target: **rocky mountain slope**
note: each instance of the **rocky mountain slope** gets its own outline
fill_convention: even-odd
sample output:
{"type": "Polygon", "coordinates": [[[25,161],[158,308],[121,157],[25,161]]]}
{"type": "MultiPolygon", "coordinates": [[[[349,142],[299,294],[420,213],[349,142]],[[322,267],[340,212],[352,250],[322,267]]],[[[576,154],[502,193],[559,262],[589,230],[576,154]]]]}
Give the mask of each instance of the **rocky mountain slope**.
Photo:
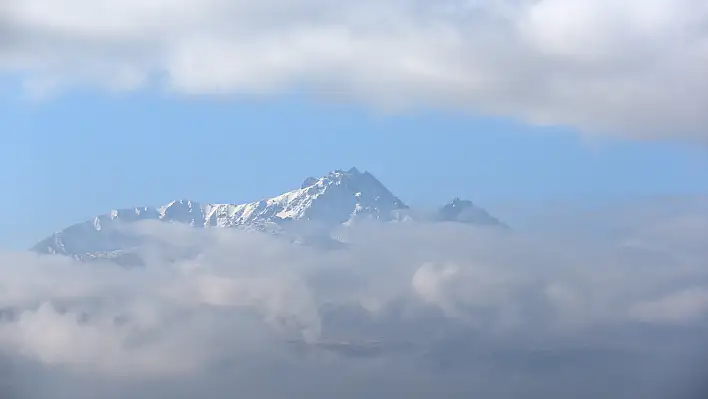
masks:
{"type": "MultiPolygon", "coordinates": [[[[275,197],[243,204],[202,204],[188,200],[177,200],[159,207],[141,207],[115,210],[57,232],[38,243],[32,249],[38,253],[67,255],[82,259],[120,259],[126,250],[140,245],[140,239],[114,227],[122,224],[148,220],[186,224],[198,228],[238,228],[280,234],[292,221],[310,221],[327,228],[351,224],[361,220],[374,220],[382,222],[404,221],[413,219],[408,207],[371,174],[353,168],[348,170],[335,170],[320,178],[307,178],[299,188],[275,197]]],[[[437,212],[430,221],[441,221],[504,226],[501,222],[470,202],[456,198],[437,212]]]]}

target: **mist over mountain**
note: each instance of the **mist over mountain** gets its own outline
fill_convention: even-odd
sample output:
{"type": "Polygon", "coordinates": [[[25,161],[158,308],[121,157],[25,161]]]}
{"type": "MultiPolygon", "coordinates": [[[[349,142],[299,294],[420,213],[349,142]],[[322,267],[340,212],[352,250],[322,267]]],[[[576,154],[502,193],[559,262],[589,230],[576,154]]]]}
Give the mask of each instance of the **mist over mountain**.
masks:
{"type": "Polygon", "coordinates": [[[704,244],[708,229],[707,201],[642,204],[585,215],[566,226],[549,216],[542,230],[511,229],[472,202],[456,198],[432,212],[413,209],[369,174],[354,169],[306,179],[301,187],[276,197],[245,204],[199,204],[185,199],[161,206],[116,210],[60,231],[28,252],[0,252],[0,397],[13,399],[144,398],[208,399],[309,397],[314,398],[469,398],[479,394],[492,399],[537,398],[626,399],[703,398],[708,326],[708,253],[704,244]]]}
{"type": "Polygon", "coordinates": [[[258,231],[286,237],[293,242],[310,244],[328,248],[340,248],[343,244],[339,238],[333,237],[334,230],[359,223],[374,222],[421,222],[426,223],[453,222],[484,226],[506,227],[503,223],[469,201],[456,198],[433,213],[413,210],[390,191],[370,173],[354,167],[348,170],[335,170],[319,178],[307,177],[299,188],[277,196],[243,204],[204,204],[186,199],[172,201],[162,206],[146,206],[124,209],[116,209],[87,221],[70,226],[53,234],[35,245],[32,249],[38,253],[66,255],[85,260],[96,259],[111,259],[118,262],[141,263],[130,251],[142,245],[145,239],[125,231],[125,225],[137,222],[154,221],[182,224],[197,228],[235,228],[250,231],[258,231]]]}

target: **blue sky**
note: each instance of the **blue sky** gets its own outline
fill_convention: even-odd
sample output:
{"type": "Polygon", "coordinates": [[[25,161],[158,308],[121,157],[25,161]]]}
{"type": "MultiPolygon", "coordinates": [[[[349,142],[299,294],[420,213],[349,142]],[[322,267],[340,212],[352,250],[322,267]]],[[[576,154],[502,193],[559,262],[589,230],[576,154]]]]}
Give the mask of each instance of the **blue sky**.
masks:
{"type": "Polygon", "coordinates": [[[635,198],[706,194],[708,177],[708,83],[706,47],[708,11],[691,0],[652,0],[432,1],[361,0],[356,2],[306,1],[184,0],[174,1],[10,0],[0,11],[5,41],[0,42],[0,116],[3,138],[0,148],[0,177],[6,193],[1,200],[0,246],[25,247],[52,231],[117,207],[158,204],[180,197],[212,202],[245,202],[297,187],[305,177],[352,165],[371,171],[395,193],[411,205],[436,206],[456,195],[474,200],[514,225],[500,204],[530,204],[543,209],[561,203],[585,206],[635,198]]]}
{"type": "Polygon", "coordinates": [[[181,98],[147,90],[128,94],[77,92],[41,101],[26,100],[18,93],[3,97],[0,110],[4,136],[0,159],[0,175],[7,194],[0,200],[4,228],[0,228],[2,246],[25,247],[52,231],[117,207],[156,205],[180,198],[209,202],[242,202],[276,194],[297,187],[305,177],[353,165],[372,172],[407,203],[423,206],[440,205],[454,196],[466,197],[493,210],[503,204],[567,202],[586,205],[643,197],[707,194],[708,158],[703,148],[684,143],[619,139],[588,139],[569,128],[536,127],[506,118],[489,118],[433,109],[387,114],[358,105],[325,103],[303,95],[283,95],[260,99],[181,98]]]}

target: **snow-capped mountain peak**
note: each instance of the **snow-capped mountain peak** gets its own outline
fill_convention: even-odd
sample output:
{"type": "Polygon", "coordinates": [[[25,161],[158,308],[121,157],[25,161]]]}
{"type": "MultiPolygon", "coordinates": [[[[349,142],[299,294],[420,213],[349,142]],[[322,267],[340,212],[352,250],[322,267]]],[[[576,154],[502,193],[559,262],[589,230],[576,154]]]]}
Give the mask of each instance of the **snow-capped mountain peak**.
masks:
{"type": "MultiPolygon", "coordinates": [[[[239,228],[279,234],[292,234],[301,235],[303,231],[295,221],[312,221],[318,232],[313,235],[309,231],[306,237],[296,236],[293,242],[318,242],[326,246],[342,243],[327,235],[337,226],[346,226],[363,219],[371,219],[379,221],[402,221],[411,220],[409,208],[370,173],[352,168],[348,170],[337,169],[319,178],[308,177],[300,187],[277,196],[243,204],[202,204],[186,199],[172,201],[162,206],[116,209],[87,221],[73,225],[50,236],[36,245],[33,250],[40,253],[69,255],[81,259],[109,259],[134,264],[138,258],[131,250],[144,244],[143,238],[116,227],[120,224],[149,220],[184,224],[199,228],[239,228]]],[[[425,218],[421,220],[504,226],[502,223],[471,202],[456,198],[436,212],[434,218],[425,218]]]]}
{"type": "Polygon", "coordinates": [[[381,184],[374,176],[367,172],[361,173],[355,167],[347,171],[336,170],[318,179],[308,177],[300,188],[269,199],[239,205],[219,204],[208,205],[205,209],[207,226],[231,227],[265,221],[278,223],[290,220],[313,220],[326,225],[333,225],[345,223],[359,217],[371,217],[381,220],[390,220],[394,211],[408,208],[404,203],[381,184]]]}
{"type": "Polygon", "coordinates": [[[347,170],[335,170],[319,178],[308,178],[301,187],[278,196],[243,204],[202,204],[186,199],[172,201],[160,207],[143,207],[113,210],[90,221],[77,224],[54,234],[33,247],[37,252],[48,253],[73,254],[113,251],[124,246],[126,239],[116,239],[117,235],[110,227],[116,223],[149,220],[180,223],[202,228],[217,227],[236,227],[269,231],[290,221],[301,220],[315,221],[321,225],[332,226],[350,223],[363,217],[384,221],[394,220],[397,216],[395,212],[409,208],[369,172],[361,172],[355,168],[347,170]]]}

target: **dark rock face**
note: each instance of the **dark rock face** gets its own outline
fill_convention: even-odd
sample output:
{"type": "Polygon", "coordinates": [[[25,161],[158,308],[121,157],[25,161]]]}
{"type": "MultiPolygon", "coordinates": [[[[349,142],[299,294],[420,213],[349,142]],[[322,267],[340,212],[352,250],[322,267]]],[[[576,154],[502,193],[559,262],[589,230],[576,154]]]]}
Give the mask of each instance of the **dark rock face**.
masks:
{"type": "Polygon", "coordinates": [[[492,216],[485,210],[474,205],[471,201],[458,198],[454,198],[451,202],[440,208],[437,214],[436,220],[442,222],[455,222],[480,225],[485,225],[506,226],[496,218],[492,216]]]}

